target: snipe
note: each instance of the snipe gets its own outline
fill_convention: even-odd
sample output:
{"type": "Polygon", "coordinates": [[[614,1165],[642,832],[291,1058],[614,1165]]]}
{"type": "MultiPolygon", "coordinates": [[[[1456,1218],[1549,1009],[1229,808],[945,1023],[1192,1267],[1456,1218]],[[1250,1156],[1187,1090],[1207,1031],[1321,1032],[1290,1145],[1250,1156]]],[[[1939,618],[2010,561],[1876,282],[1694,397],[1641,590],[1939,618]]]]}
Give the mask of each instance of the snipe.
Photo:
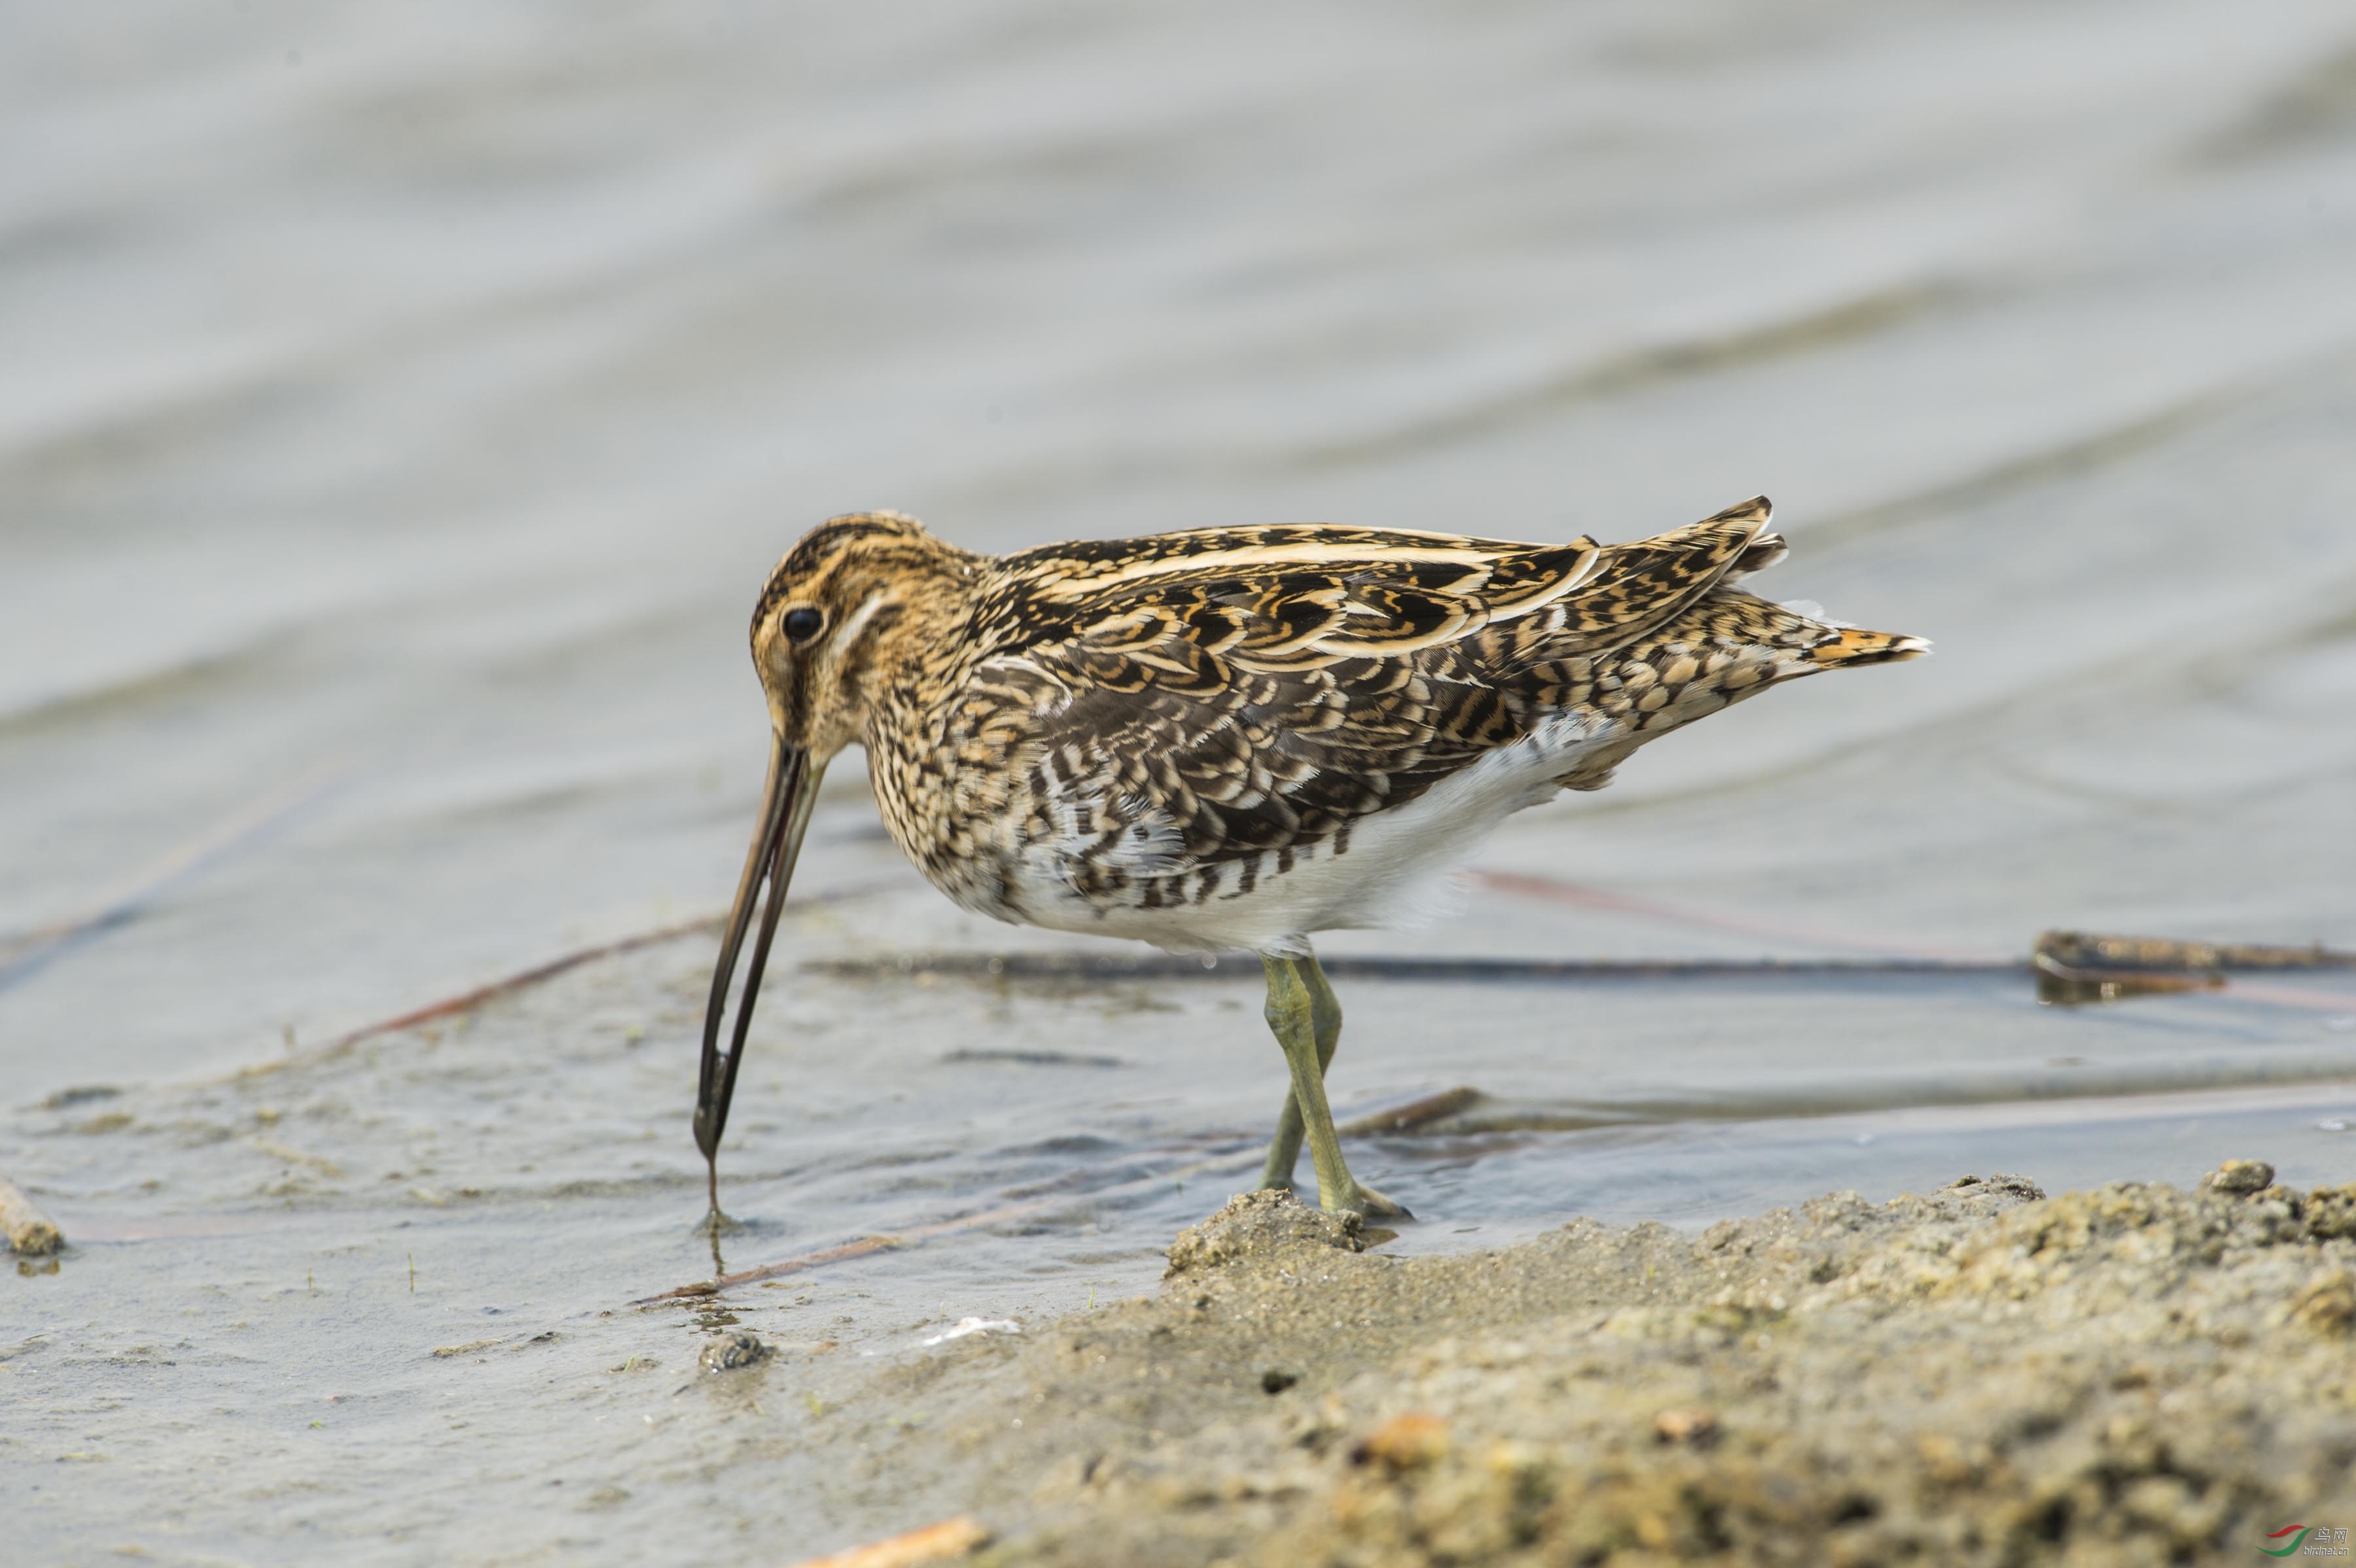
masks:
{"type": "Polygon", "coordinates": [[[1569,789],[1597,789],[1640,745],[1779,682],[1826,669],[1893,661],[1924,650],[1919,639],[1838,627],[1747,593],[1738,584],[1784,555],[1762,497],[1635,543],[1517,543],[1450,534],[1315,525],[1200,530],[1123,541],[1053,544],[997,558],[963,552],[894,512],[836,517],[800,540],[767,578],[752,619],[751,650],[770,706],[774,749],[759,822],[719,956],[707,1016],[694,1125],[717,1215],[716,1160],[756,993],[818,785],[830,758],[862,742],[889,832],[931,882],[964,908],[1012,923],[1146,940],[1177,950],[1251,950],[1267,969],[1267,1019],[1289,1061],[1291,1081],[1261,1182],[1289,1187],[1305,1129],[1324,1208],[1401,1212],[1348,1173],[1323,1092],[1342,1015],[1310,945],[1315,931],[1389,923],[1510,813],[1569,789]],[[757,905],[759,925],[727,1049],[720,1048],[733,976],[757,905]]]}

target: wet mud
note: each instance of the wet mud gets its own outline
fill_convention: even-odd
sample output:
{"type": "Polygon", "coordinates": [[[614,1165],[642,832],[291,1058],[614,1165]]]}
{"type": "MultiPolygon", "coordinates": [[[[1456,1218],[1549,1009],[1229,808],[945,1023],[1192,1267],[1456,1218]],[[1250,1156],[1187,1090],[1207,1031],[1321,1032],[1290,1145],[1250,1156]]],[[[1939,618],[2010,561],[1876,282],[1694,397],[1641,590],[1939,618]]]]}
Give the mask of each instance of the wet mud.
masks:
{"type": "Polygon", "coordinates": [[[1508,1250],[1402,1260],[1366,1248],[1357,1227],[1270,1193],[1241,1197],[1176,1240],[1159,1295],[1065,1318],[987,1358],[927,1365],[883,1380],[873,1397],[937,1412],[894,1460],[911,1472],[969,1473],[975,1513],[997,1530],[989,1564],[1380,1564],[1708,1562],[2159,1563],[2243,1556],[2286,1521],[2356,1520],[2356,1185],[2294,1192],[2261,1164],[2235,1162],[2194,1187],[2126,1182],[2050,1197],[2018,1176],[1974,1176],[1879,1204],[1845,1192],[1690,1234],[1580,1221],[1508,1250]]]}
{"type": "MultiPolygon", "coordinates": [[[[1350,1561],[1474,1560],[1519,1530],[1552,1552],[1610,1474],[1627,1541],[1900,1541],[1947,1495],[2030,1519],[2048,1457],[2122,1413],[2215,1425],[2224,1457],[2121,1473],[2147,1512],[2180,1482],[2189,1520],[2232,1534],[2258,1509],[2310,1498],[2345,1404],[2340,1185],[2356,1181],[2344,983],[2288,998],[2207,991],[2087,1008],[2039,1007],[2026,975],[1657,979],[1481,987],[1476,1034],[1459,983],[1358,981],[1338,1085],[1353,1165],[1420,1217],[1390,1236],[1263,1198],[1208,1227],[1201,1217],[1253,1179],[1283,1081],[1248,973],[1109,983],[843,979],[817,965],[786,972],[793,1027],[756,1043],[744,1119],[723,1154],[723,1198],[741,1223],[713,1244],[681,1097],[710,954],[686,940],[623,950],[455,1011],[182,1084],[79,1085],[5,1113],[6,1172],[65,1233],[60,1252],[19,1259],[0,1305],[0,1503],[47,1559],[301,1564],[333,1548],[370,1561],[788,1563],[972,1515],[1002,1552],[1075,1563],[1114,1530],[1138,1561],[1206,1561],[1296,1537],[1350,1561]],[[1993,1231],[2027,1200],[2016,1183],[1940,1188],[1966,1167],[2021,1169],[2114,1197],[2054,1199],[2058,1242],[1993,1231]],[[2102,1186],[2137,1174],[2191,1177],[2238,1150],[2264,1150],[2282,1172],[2184,1192],[2102,1186]],[[1537,1444],[1527,1520],[1475,1487],[1498,1444],[1537,1444]],[[1835,1519],[1877,1444],[1914,1456],[1876,1469],[1871,1518],[1835,1519]],[[1660,1475],[1701,1486],[1690,1510],[1658,1512],[1660,1475]],[[1815,1475],[1788,1519],[1741,1511],[1815,1475]],[[2067,1385],[2061,1426],[2012,1401],[2067,1385]],[[1847,1187],[1864,1194],[1747,1220],[1798,1196],[1847,1187]],[[1759,1491],[1710,1491],[1724,1464],[1759,1491]],[[1998,1279],[2003,1247],[2039,1261],[1998,1279]]],[[[848,908],[799,915],[794,935],[815,960],[889,952],[890,919],[848,908]]]]}

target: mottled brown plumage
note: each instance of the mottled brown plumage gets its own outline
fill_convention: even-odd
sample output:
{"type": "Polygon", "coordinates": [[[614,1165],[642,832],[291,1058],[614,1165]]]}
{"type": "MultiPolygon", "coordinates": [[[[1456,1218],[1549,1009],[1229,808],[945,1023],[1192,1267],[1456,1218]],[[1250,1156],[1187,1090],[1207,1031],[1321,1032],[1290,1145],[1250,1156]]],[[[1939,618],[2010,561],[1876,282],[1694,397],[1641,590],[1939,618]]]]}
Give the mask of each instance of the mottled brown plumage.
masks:
{"type": "Polygon", "coordinates": [[[1841,630],[1739,590],[1736,580],[1781,558],[1763,499],[1637,544],[1513,543],[1440,534],[1315,526],[1208,530],[1114,542],[1049,545],[995,559],[958,551],[895,513],[858,514],[822,524],[783,560],[764,590],[753,627],[755,656],[785,695],[787,727],[817,726],[816,755],[862,740],[892,836],[933,882],[966,908],[1008,920],[1143,937],[1177,947],[1293,950],[1312,929],[1378,921],[1405,884],[1395,854],[1365,890],[1339,875],[1331,897],[1269,903],[1262,887],[1357,850],[1365,826],[1517,744],[1557,788],[1598,789],[1634,746],[1783,679],[1833,665],[1906,658],[1915,639],[1841,630]],[[825,618],[807,656],[776,626],[797,606],[825,618]]]}
{"type": "Polygon", "coordinates": [[[797,543],[767,579],[752,621],[752,650],[769,698],[779,760],[714,993],[708,1028],[705,1100],[727,1100],[712,1058],[727,979],[760,880],[772,886],[755,970],[765,952],[815,771],[852,741],[865,745],[876,797],[893,837],[934,884],[967,908],[1014,922],[1303,961],[1315,930],[1386,922],[1417,910],[1424,886],[1462,861],[1503,816],[1566,789],[1599,789],[1641,744],[1781,682],[1827,668],[1903,660],[1924,648],[1916,639],[1847,629],[1746,593],[1738,583],[1783,557],[1763,497],[1654,538],[1626,544],[1508,542],[1450,534],[1308,525],[1191,531],[1122,541],[1048,545],[997,558],[963,552],[888,511],[834,518],[797,543]]]}

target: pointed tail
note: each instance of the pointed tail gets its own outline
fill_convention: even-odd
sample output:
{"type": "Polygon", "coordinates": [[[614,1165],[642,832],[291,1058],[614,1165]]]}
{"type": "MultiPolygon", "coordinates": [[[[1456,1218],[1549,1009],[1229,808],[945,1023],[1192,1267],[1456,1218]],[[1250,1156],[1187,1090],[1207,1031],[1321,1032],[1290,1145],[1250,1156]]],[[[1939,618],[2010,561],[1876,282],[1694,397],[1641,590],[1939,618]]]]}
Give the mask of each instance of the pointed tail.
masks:
{"type": "Polygon", "coordinates": [[[1918,637],[1855,628],[1842,628],[1836,637],[1808,650],[1804,657],[1817,665],[1852,667],[1906,660],[1925,653],[1932,648],[1928,640],[1918,637]]]}

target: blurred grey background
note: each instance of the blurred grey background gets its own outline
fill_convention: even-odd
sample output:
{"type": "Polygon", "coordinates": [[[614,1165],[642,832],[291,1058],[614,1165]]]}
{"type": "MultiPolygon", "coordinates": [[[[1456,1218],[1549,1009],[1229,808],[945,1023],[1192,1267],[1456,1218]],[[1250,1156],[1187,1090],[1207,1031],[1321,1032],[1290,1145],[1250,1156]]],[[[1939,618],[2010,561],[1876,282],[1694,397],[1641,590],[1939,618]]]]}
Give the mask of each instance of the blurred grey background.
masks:
{"type": "MultiPolygon", "coordinates": [[[[1855,933],[1937,950],[2017,950],[2048,924],[2276,940],[2356,938],[2356,22],[2345,4],[1609,4],[862,6],[125,2],[0,14],[0,1068],[16,1093],[235,1066],[593,940],[715,908],[734,885],[766,738],[743,636],[760,576],[796,535],[830,512],[894,506],[977,548],[1218,523],[1315,519],[1536,537],[1647,534],[1766,490],[1795,550],[1769,590],[1938,641],[1935,660],[1778,693],[1641,757],[1616,789],[1518,818],[1483,863],[1726,918],[1723,925],[1477,895],[1468,919],[1414,940],[1484,952],[1827,950],[1855,933]]],[[[854,874],[894,878],[878,928],[935,946],[1008,941],[941,904],[875,839],[846,765],[800,887],[854,874]]]]}

